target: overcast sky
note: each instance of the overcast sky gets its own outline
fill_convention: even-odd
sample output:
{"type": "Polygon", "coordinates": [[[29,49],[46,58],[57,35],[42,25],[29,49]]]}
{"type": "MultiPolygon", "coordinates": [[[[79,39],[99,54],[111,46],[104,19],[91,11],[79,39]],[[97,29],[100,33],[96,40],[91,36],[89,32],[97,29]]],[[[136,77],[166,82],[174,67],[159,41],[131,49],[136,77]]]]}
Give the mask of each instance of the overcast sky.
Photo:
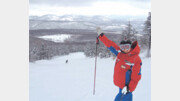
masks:
{"type": "Polygon", "coordinates": [[[42,15],[49,14],[62,15],[66,14],[85,15],[147,15],[150,10],[150,0],[29,0],[30,11],[29,12],[30,15],[42,15]]]}

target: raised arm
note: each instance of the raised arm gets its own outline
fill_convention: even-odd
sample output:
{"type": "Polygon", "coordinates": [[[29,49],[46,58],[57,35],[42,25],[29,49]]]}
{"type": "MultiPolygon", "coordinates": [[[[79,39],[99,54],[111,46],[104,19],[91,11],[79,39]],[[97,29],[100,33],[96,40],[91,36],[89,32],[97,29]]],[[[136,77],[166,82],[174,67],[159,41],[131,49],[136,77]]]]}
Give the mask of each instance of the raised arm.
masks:
{"type": "Polygon", "coordinates": [[[119,49],[120,51],[120,47],[114,42],[108,39],[104,34],[105,33],[101,33],[98,37],[100,40],[101,41],[102,41],[107,48],[113,53],[117,56],[118,54],[119,49]]]}

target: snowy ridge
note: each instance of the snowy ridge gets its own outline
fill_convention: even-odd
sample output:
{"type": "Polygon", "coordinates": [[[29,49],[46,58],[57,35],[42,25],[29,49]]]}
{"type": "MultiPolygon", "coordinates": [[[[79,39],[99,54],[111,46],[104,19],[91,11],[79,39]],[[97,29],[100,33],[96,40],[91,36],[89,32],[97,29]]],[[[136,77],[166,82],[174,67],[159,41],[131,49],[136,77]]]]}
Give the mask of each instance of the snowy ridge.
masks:
{"type": "MultiPolygon", "coordinates": [[[[38,16],[29,16],[29,29],[57,29],[61,28],[68,29],[92,29],[94,30],[97,26],[101,26],[103,29],[108,30],[121,30],[127,23],[132,16],[106,16],[96,15],[92,16],[76,15],[65,15],[57,16],[59,15],[46,14],[48,15],[38,16]]],[[[138,26],[136,27],[142,28],[142,26],[140,25],[144,24],[144,22],[146,18],[145,16],[133,16],[132,23],[134,23],[138,26]]]]}
{"type": "MultiPolygon", "coordinates": [[[[30,97],[30,101],[114,101],[114,98],[118,92],[118,87],[116,87],[113,83],[113,77],[114,65],[115,61],[111,58],[107,58],[103,59],[98,58],[97,63],[96,89],[96,93],[97,94],[93,95],[93,89],[94,63],[94,58],[87,58],[84,54],[80,52],[81,53],[73,53],[69,55],[65,56],[57,57],[51,60],[45,60],[37,61],[34,63],[30,63],[29,71],[30,89],[30,97]],[[70,61],[66,64],[65,62],[67,58],[70,61]]],[[[150,84],[151,80],[150,75],[151,69],[150,58],[145,58],[143,56],[142,60],[143,63],[142,68],[142,78],[139,83],[136,89],[133,93],[134,97],[133,101],[151,101],[150,96],[151,91],[150,93],[151,88],[150,84]]],[[[145,54],[140,55],[144,56],[145,54]]]]}

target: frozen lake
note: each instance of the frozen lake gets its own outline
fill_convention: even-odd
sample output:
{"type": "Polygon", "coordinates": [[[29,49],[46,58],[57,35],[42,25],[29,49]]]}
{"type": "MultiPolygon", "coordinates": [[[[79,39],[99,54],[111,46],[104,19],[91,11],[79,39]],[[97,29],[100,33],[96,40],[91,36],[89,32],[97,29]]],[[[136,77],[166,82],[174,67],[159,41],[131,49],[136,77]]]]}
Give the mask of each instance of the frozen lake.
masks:
{"type": "Polygon", "coordinates": [[[51,41],[56,42],[63,42],[67,39],[71,37],[71,35],[67,34],[59,34],[57,35],[47,35],[38,37],[38,38],[42,38],[42,39],[51,41]]]}

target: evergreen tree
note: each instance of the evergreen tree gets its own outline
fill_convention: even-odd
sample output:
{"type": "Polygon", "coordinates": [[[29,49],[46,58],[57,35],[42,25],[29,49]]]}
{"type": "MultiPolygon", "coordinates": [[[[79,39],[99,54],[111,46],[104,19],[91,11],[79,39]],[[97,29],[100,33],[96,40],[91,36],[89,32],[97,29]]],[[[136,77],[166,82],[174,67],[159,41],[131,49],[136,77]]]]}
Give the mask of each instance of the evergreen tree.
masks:
{"type": "Polygon", "coordinates": [[[134,35],[138,33],[135,29],[131,24],[130,21],[129,21],[126,28],[122,31],[122,36],[123,40],[122,38],[123,41],[125,39],[134,41],[137,40],[136,35],[134,35]]]}
{"type": "Polygon", "coordinates": [[[150,53],[151,47],[151,12],[149,12],[149,14],[146,21],[145,20],[144,26],[145,24],[144,31],[147,35],[148,47],[147,57],[150,57],[151,55],[151,51],[150,53]]]}

